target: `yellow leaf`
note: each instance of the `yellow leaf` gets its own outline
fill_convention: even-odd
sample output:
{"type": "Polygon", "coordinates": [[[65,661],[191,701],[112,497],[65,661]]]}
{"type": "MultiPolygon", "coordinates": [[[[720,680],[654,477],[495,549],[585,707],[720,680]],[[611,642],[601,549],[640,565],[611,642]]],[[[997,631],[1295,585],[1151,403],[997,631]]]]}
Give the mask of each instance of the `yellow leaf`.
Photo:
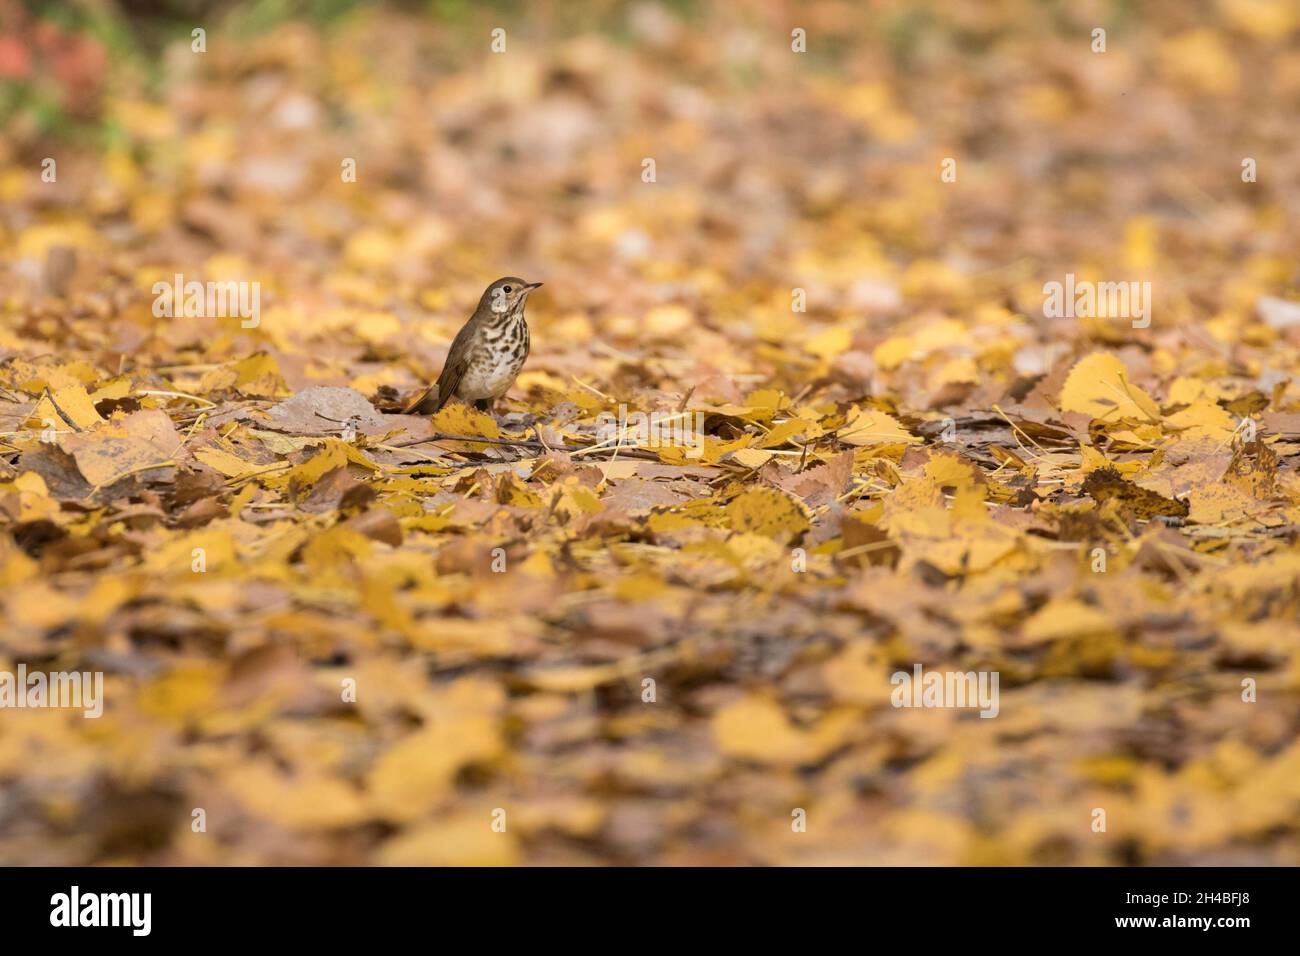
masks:
{"type": "Polygon", "coordinates": [[[1105,352],[1096,352],[1080,360],[1069,373],[1060,397],[1060,408],[1064,411],[1075,411],[1111,421],[1123,419],[1142,418],[1153,421],[1159,418],[1159,407],[1144,391],[1128,381],[1127,370],[1117,357],[1105,352]]]}
{"type": "Polygon", "coordinates": [[[145,715],[183,726],[202,719],[211,713],[225,671],[219,665],[208,663],[197,663],[179,666],[142,688],[137,698],[139,709],[145,715]]]}
{"type": "Polygon", "coordinates": [[[756,469],[762,466],[773,457],[772,452],[763,450],[745,448],[732,453],[732,460],[739,463],[747,468],[756,469]]]}
{"type": "Polygon", "coordinates": [[[41,398],[27,420],[33,427],[42,428],[52,427],[57,431],[67,431],[70,422],[82,430],[87,430],[103,422],[85,389],[79,385],[71,385],[66,387],[55,389],[41,398]]]}
{"type": "Polygon", "coordinates": [[[368,459],[352,444],[336,438],[323,439],[321,450],[311,457],[295,466],[288,472],[287,483],[295,493],[300,493],[314,485],[326,473],[349,464],[354,464],[371,471],[379,471],[378,467],[368,459]]]}
{"type": "Polygon", "coordinates": [[[912,357],[914,350],[914,338],[910,335],[899,335],[887,339],[878,345],[873,351],[873,359],[878,368],[884,371],[891,371],[912,357]]]}
{"type": "Polygon", "coordinates": [[[886,413],[876,409],[856,406],[851,409],[845,424],[837,431],[837,437],[845,443],[856,446],[907,443],[919,443],[921,439],[907,432],[899,422],[886,413]]]}
{"type": "Polygon", "coordinates": [[[646,331],[655,337],[669,337],[683,333],[692,326],[694,319],[690,310],[680,305],[662,305],[652,309],[646,314],[643,324],[646,331]]]}
{"type": "Polygon", "coordinates": [[[769,698],[755,694],[743,698],[719,710],[712,719],[713,737],[720,750],[727,755],[760,763],[791,767],[816,763],[841,744],[856,717],[845,712],[830,715],[812,730],[802,730],[792,725],[779,705],[769,698]]]}
{"type": "Polygon", "coordinates": [[[232,767],[223,774],[223,781],[235,796],[251,813],[273,823],[295,830],[322,830],[356,825],[369,818],[364,800],[356,787],[314,771],[297,778],[289,777],[275,770],[263,759],[255,762],[232,767]]]}
{"type": "Polygon", "coordinates": [[[432,424],[437,431],[444,434],[494,438],[500,437],[500,430],[494,418],[488,414],[478,411],[468,404],[453,400],[432,416],[432,424]]]}
{"type": "Polygon", "coordinates": [[[1300,23],[1300,10],[1292,0],[1218,0],[1217,5],[1222,12],[1225,21],[1233,27],[1261,38],[1286,38],[1300,23]]]}
{"type": "Polygon", "coordinates": [[[145,560],[145,567],[156,572],[165,572],[170,575],[185,574],[197,574],[195,567],[202,567],[206,574],[233,566],[236,559],[233,538],[228,530],[210,525],[205,529],[176,537],[149,552],[145,560]]]}
{"type": "Polygon", "coordinates": [[[506,829],[498,831],[492,828],[494,819],[488,812],[497,810],[486,804],[481,812],[461,811],[406,831],[392,838],[379,849],[377,863],[382,866],[513,866],[519,862],[518,842],[509,828],[510,818],[504,818],[506,829]]]}
{"type": "Polygon", "coordinates": [[[234,389],[253,397],[279,397],[290,394],[275,359],[266,352],[257,352],[243,359],[209,372],[201,379],[200,390],[206,392],[234,389]]]}
{"type": "Polygon", "coordinates": [[[1131,269],[1146,272],[1153,268],[1156,260],[1158,235],[1155,220],[1148,216],[1139,216],[1131,219],[1125,224],[1123,246],[1125,264],[1131,269]]]}
{"type": "Polygon", "coordinates": [[[1023,625],[1023,636],[1026,640],[1045,642],[1071,636],[1108,633],[1113,629],[1113,623],[1105,611],[1075,599],[1054,598],[1032,615],[1023,625]]]}
{"type": "Polygon", "coordinates": [[[260,466],[246,461],[231,453],[216,447],[210,446],[198,449],[194,453],[194,457],[213,468],[228,478],[234,478],[257,470],[260,466]]]}
{"type": "Polygon", "coordinates": [[[1206,400],[1199,400],[1181,411],[1169,416],[1166,420],[1167,429],[1180,432],[1185,438],[1199,438],[1204,437],[1222,441],[1229,441],[1238,428],[1238,421],[1223,408],[1213,402],[1206,400]]]}
{"type": "Polygon", "coordinates": [[[848,350],[852,340],[852,331],[846,326],[832,326],[809,339],[804,346],[806,351],[824,360],[829,360],[848,350]]]}
{"type": "Polygon", "coordinates": [[[94,231],[89,224],[81,222],[45,223],[31,226],[22,231],[18,238],[17,249],[19,257],[35,259],[44,262],[51,248],[58,246],[66,246],[85,249],[95,248],[98,241],[94,231]]]}
{"type": "Polygon", "coordinates": [[[61,435],[58,446],[72,455],[80,472],[91,485],[98,487],[108,485],[122,477],[151,470],[151,467],[164,467],[170,463],[157,448],[142,439],[122,433],[121,429],[101,428],[92,433],[77,433],[61,435]]]}
{"type": "Polygon", "coordinates": [[[349,239],[344,250],[344,259],[350,265],[363,270],[383,270],[395,264],[401,254],[401,247],[396,237],[385,231],[373,228],[359,230],[349,239]]]}
{"type": "Polygon", "coordinates": [[[891,690],[888,657],[880,647],[866,640],[857,640],[848,645],[845,649],[822,665],[822,676],[834,699],[849,703],[867,706],[883,705],[890,701],[891,690]]]}
{"type": "Polygon", "coordinates": [[[809,526],[809,520],[799,503],[789,496],[774,488],[766,487],[756,487],[743,492],[727,505],[726,511],[733,530],[775,537],[779,535],[790,537],[806,531],[809,526]]]}
{"type": "Polygon", "coordinates": [[[977,489],[983,498],[985,489],[979,480],[980,473],[974,464],[958,455],[949,453],[933,454],[925,468],[925,475],[930,478],[941,488],[950,487],[960,490],[968,490],[977,489]]]}
{"type": "Polygon", "coordinates": [[[7,621],[16,627],[43,630],[59,624],[71,617],[76,605],[66,595],[47,584],[39,581],[30,581],[6,597],[5,609],[7,621]]]}
{"type": "Polygon", "coordinates": [[[413,820],[423,816],[443,801],[451,792],[456,774],[464,765],[493,760],[504,748],[497,713],[504,697],[499,684],[485,680],[465,678],[443,689],[437,698],[428,725],[387,748],[367,775],[367,787],[374,810],[385,819],[400,822],[413,820]]]}
{"type": "Polygon", "coordinates": [[[1162,41],[1157,52],[1161,70],[1166,76],[1190,90],[1205,93],[1230,93],[1236,91],[1240,82],[1238,65],[1232,53],[1215,31],[1206,26],[1185,31],[1162,41]]]}

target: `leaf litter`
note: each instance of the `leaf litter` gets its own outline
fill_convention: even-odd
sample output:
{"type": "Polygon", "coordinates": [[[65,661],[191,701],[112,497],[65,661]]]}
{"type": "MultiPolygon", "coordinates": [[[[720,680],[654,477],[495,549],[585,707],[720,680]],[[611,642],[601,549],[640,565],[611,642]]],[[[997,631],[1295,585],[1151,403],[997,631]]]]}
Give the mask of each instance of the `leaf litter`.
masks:
{"type": "MultiPolygon", "coordinates": [[[[0,666],[105,672],[104,717],[8,710],[0,721],[0,862],[201,864],[834,863],[1297,863],[1300,859],[1300,475],[1295,191],[1262,180],[1248,197],[1196,130],[1269,140],[1268,111],[1239,108],[1247,73],[1270,70],[1278,108],[1300,101],[1295,49],[1247,30],[1234,2],[1193,43],[1144,16],[1105,62],[1071,54],[1038,8],[996,14],[1006,49],[910,62],[872,30],[833,80],[790,55],[754,60],[748,86],[716,59],[717,34],[783,44],[773,23],[736,21],[709,4],[693,27],[665,12],[633,18],[634,51],[595,35],[519,42],[501,63],[430,58],[450,35],[391,10],[359,16],[339,33],[287,26],[208,55],[188,95],[162,105],[130,92],[108,106],[125,139],[92,157],[106,177],[63,176],[44,194],[13,143],[0,153],[7,202],[0,251],[11,281],[0,338],[0,574],[6,626],[0,666]],[[431,420],[396,413],[431,377],[485,282],[506,270],[547,280],[529,311],[534,352],[497,419],[454,402],[431,420]],[[1077,267],[1081,274],[1152,274],[1162,292],[1149,329],[1113,319],[1044,320],[1041,283],[1077,267]],[[150,285],[178,273],[262,282],[261,321],[151,315],[150,285]],[[891,674],[924,669],[999,673],[1000,715],[891,707],[891,674]],[[697,447],[637,447],[627,429],[602,427],[621,407],[705,423],[697,447]],[[933,174],[945,150],[988,152],[953,188],[933,174]],[[1184,124],[1165,124],[1124,93],[1132,81],[1163,95],[1184,124]],[[1130,161],[1125,148],[1173,156],[1178,176],[1130,161]],[[1120,113],[1124,144],[1095,141],[1095,123],[1120,113]],[[995,55],[1021,63],[1024,83],[985,71],[995,55]],[[978,100],[1000,132],[990,143],[965,108],[978,100]],[[339,182],[338,157],[358,154],[361,181],[339,182]],[[639,182],[639,157],[655,154],[662,182],[639,182]],[[1028,173],[1073,158],[1070,175],[1028,173]],[[807,294],[807,313],[791,313],[791,287],[807,294]],[[1192,68],[1208,44],[1218,72],[1192,68]]],[[[938,38],[963,30],[947,5],[933,5],[938,38]]]]}

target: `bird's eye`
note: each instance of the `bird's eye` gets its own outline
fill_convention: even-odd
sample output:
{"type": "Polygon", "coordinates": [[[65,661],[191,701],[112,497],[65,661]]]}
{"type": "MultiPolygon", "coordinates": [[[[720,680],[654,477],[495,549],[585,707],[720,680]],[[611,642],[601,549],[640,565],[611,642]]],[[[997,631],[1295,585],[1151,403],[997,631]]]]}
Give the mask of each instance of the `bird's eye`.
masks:
{"type": "Polygon", "coordinates": [[[513,286],[507,285],[503,287],[503,291],[507,293],[513,292],[512,287],[513,286]]]}

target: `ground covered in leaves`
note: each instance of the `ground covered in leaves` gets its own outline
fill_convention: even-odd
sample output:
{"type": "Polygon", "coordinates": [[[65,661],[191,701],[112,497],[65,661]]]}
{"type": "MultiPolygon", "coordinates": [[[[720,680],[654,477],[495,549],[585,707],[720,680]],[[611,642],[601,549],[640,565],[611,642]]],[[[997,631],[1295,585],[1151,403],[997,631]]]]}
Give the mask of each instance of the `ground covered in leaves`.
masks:
{"type": "Polygon", "coordinates": [[[1300,23],[1285,0],[1146,3],[1116,19],[1109,4],[934,3],[784,6],[599,7],[609,22],[579,23],[557,3],[439,23],[371,9],[325,27],[209,23],[206,54],[179,38],[158,61],[161,83],[110,70],[96,103],[112,133],[102,144],[57,144],[12,127],[0,148],[0,494],[1,668],[104,671],[105,714],[0,711],[0,863],[306,864],[779,863],[1300,863],[1300,389],[1300,151],[1300,23]],[[528,305],[534,353],[495,419],[453,403],[432,421],[396,412],[432,376],[485,285],[508,273],[546,282],[528,305]],[[915,667],[999,672],[999,715],[891,707],[890,674],[915,667]],[[1044,317],[1044,282],[1079,279],[1151,281],[1152,319],[1044,317]],[[261,319],[155,316],[153,283],[186,279],[260,281],[261,319]],[[623,406],[704,421],[701,454],[600,444],[599,416],[623,406]],[[41,181],[43,156],[57,157],[57,182],[41,181]],[[807,30],[808,54],[791,52],[793,28],[807,30]]]}

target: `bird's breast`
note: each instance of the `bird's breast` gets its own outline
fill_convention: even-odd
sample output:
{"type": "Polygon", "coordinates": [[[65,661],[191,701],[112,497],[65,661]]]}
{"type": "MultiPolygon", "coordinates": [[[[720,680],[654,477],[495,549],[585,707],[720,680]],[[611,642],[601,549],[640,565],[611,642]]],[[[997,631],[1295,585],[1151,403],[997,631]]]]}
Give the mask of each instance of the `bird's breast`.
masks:
{"type": "Polygon", "coordinates": [[[529,338],[526,324],[521,319],[495,327],[487,327],[470,353],[467,365],[457,390],[461,398],[470,401],[487,398],[498,398],[509,389],[526,359],[529,349],[529,338]]]}

